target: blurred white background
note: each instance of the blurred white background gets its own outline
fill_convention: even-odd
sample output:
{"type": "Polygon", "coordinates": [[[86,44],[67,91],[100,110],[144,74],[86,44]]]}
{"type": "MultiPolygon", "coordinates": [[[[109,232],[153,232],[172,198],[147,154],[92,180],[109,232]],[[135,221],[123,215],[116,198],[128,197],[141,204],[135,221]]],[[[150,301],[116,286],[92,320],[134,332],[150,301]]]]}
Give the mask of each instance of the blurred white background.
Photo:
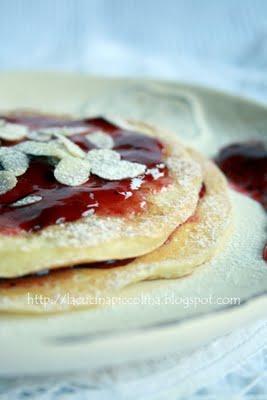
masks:
{"type": "Polygon", "coordinates": [[[56,69],[110,75],[131,75],[154,76],[199,82],[240,92],[245,92],[265,98],[267,90],[267,83],[265,78],[267,65],[267,2],[262,0],[47,0],[0,0],[0,69],[37,69],[41,70],[56,69]]]}

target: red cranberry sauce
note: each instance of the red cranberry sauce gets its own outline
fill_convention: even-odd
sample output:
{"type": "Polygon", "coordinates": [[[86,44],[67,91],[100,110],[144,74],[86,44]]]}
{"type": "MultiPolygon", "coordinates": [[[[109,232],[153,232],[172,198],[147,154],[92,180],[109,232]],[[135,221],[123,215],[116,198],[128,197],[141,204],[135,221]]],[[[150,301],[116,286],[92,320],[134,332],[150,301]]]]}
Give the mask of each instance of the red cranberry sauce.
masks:
{"type": "Polygon", "coordinates": [[[248,195],[262,204],[265,209],[267,209],[267,149],[262,142],[247,142],[245,143],[239,143],[230,145],[223,148],[215,159],[216,162],[220,168],[225,174],[235,189],[248,195]]]}
{"type": "Polygon", "coordinates": [[[263,250],[263,258],[267,263],[267,244],[266,244],[263,250]]]}
{"type": "MultiPolygon", "coordinates": [[[[18,182],[15,188],[0,196],[0,233],[5,234],[15,234],[24,231],[37,231],[43,228],[56,223],[74,221],[80,218],[91,209],[98,215],[111,216],[124,216],[142,212],[146,207],[145,200],[149,192],[159,190],[171,182],[167,167],[160,170],[164,174],[155,180],[150,174],[144,175],[141,187],[137,190],[133,190],[131,178],[118,181],[110,181],[91,175],[88,181],[83,185],[72,187],[61,184],[54,177],[53,172],[54,168],[49,162],[49,158],[42,158],[32,157],[29,168],[22,176],[18,177],[18,182]],[[30,205],[14,208],[9,205],[29,195],[38,195],[43,198],[40,202],[30,205]]],[[[0,116],[9,122],[27,125],[31,129],[45,128],[58,126],[71,127],[85,127],[85,132],[81,134],[75,134],[70,138],[83,149],[89,150],[95,147],[86,140],[84,135],[97,130],[101,130],[112,136],[115,143],[114,150],[118,151],[123,159],[144,164],[149,168],[153,168],[163,162],[165,150],[161,142],[154,138],[138,133],[124,130],[102,118],[87,119],[74,121],[65,119],[35,114],[12,114],[6,117],[0,116]]],[[[3,145],[11,145],[4,141],[3,145]]]]}
{"type": "MultiPolygon", "coordinates": [[[[239,143],[230,145],[225,147],[220,151],[215,160],[218,165],[225,174],[234,188],[239,191],[251,197],[262,204],[265,210],[267,211],[267,148],[262,142],[247,142],[245,143],[239,143]]],[[[266,262],[267,260],[267,244],[263,251],[263,257],[266,262]]]]}

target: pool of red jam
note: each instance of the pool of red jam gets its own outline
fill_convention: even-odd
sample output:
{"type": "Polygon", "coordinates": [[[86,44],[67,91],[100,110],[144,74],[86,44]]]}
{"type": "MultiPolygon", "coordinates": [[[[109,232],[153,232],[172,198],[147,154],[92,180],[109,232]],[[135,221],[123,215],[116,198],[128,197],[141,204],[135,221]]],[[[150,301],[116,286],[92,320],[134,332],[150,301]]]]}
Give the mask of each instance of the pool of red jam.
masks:
{"type": "MultiPolygon", "coordinates": [[[[264,143],[252,141],[251,142],[239,143],[229,145],[221,149],[215,159],[216,162],[222,171],[224,172],[233,188],[251,197],[255,200],[261,203],[265,210],[267,211],[267,149],[264,143]]],[[[266,262],[267,260],[267,244],[263,251],[263,257],[266,262]]]]}
{"type": "Polygon", "coordinates": [[[262,142],[248,142],[242,143],[232,144],[221,149],[215,160],[219,167],[223,171],[234,188],[248,195],[262,204],[267,211],[267,149],[262,142]]]}
{"type": "MultiPolygon", "coordinates": [[[[131,190],[131,179],[126,179],[119,181],[110,181],[91,175],[88,181],[83,185],[72,187],[61,184],[54,177],[53,173],[54,167],[49,162],[49,158],[33,157],[26,173],[19,177],[15,188],[0,197],[0,232],[6,234],[15,234],[24,231],[38,231],[47,226],[58,223],[74,221],[80,218],[89,210],[93,210],[96,214],[106,216],[125,216],[142,212],[145,205],[144,201],[150,191],[157,191],[171,182],[167,168],[162,168],[163,176],[155,180],[149,175],[144,175],[142,186],[137,190],[131,190]],[[12,208],[11,204],[28,195],[39,195],[43,198],[40,202],[22,207],[12,208]]],[[[35,114],[31,115],[22,113],[6,116],[0,116],[10,122],[27,125],[31,129],[44,128],[58,126],[65,126],[70,127],[83,126],[86,130],[81,134],[75,134],[70,138],[83,149],[89,150],[95,147],[86,140],[85,135],[99,129],[111,135],[115,143],[114,149],[121,154],[122,159],[144,164],[149,168],[154,168],[158,164],[163,162],[164,154],[164,148],[161,142],[154,138],[138,133],[124,130],[102,118],[86,119],[76,121],[48,116],[35,114]]],[[[11,145],[7,141],[3,145],[11,145]]]]}

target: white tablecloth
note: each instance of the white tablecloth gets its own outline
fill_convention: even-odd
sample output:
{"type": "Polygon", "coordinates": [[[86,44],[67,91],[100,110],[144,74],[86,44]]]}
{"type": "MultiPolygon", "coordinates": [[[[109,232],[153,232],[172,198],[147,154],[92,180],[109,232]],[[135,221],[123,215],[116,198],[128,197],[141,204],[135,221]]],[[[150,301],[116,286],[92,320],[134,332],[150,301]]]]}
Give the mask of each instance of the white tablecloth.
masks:
{"type": "Polygon", "coordinates": [[[206,399],[213,400],[247,400],[266,399],[267,355],[266,343],[267,333],[267,321],[262,321],[247,328],[217,340],[210,344],[181,359],[174,354],[160,359],[156,359],[113,368],[102,369],[93,373],[43,378],[25,378],[6,380],[0,380],[0,400],[87,400],[107,400],[111,399],[122,400],[164,400],[202,400],[206,399]]]}
{"type": "MultiPolygon", "coordinates": [[[[48,0],[44,2],[32,0],[2,0],[0,4],[0,69],[60,69],[106,75],[136,75],[173,78],[189,82],[196,82],[255,98],[267,103],[267,3],[263,0],[163,0],[89,0],[48,0]]],[[[0,400],[31,399],[45,400],[68,399],[82,400],[87,399],[184,399],[267,399],[267,352],[266,348],[267,322],[261,321],[254,325],[216,341],[181,359],[174,354],[163,359],[108,369],[76,376],[51,377],[47,379],[24,379],[0,380],[0,400]]]]}

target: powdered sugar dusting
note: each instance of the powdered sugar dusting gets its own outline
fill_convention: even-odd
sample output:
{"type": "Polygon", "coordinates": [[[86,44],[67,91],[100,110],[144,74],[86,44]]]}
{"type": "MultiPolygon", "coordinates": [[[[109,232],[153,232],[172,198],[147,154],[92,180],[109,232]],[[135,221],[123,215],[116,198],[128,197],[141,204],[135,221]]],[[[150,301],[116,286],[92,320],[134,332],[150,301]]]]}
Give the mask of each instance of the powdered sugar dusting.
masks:
{"type": "Polygon", "coordinates": [[[92,215],[89,224],[86,219],[85,219],[75,223],[67,224],[64,227],[64,237],[60,236],[56,230],[49,228],[43,231],[42,234],[43,238],[54,239],[57,235],[59,245],[64,247],[68,246],[81,247],[85,246],[89,244],[92,246],[96,245],[104,241],[114,238],[119,237],[118,233],[122,232],[121,231],[122,225],[122,220],[118,218],[114,218],[108,217],[104,219],[99,218],[96,216],[92,215]]]}
{"type": "Polygon", "coordinates": [[[192,181],[196,179],[197,177],[201,177],[201,169],[198,163],[190,159],[187,159],[175,157],[169,157],[167,161],[168,166],[177,177],[178,181],[181,186],[186,186],[192,183],[192,181]]]}
{"type": "MultiPolygon", "coordinates": [[[[67,247],[71,246],[75,247],[94,246],[109,240],[115,240],[128,237],[132,237],[132,238],[140,236],[140,231],[143,237],[158,237],[158,233],[165,229],[167,225],[169,229],[174,229],[177,224],[179,219],[184,220],[190,216],[190,209],[183,209],[179,203],[173,205],[172,211],[173,211],[171,215],[151,215],[149,218],[145,215],[140,218],[137,224],[135,219],[131,221],[127,218],[105,217],[104,219],[90,213],[89,215],[89,219],[85,218],[75,223],[65,224],[63,228],[59,231],[54,227],[47,228],[40,233],[41,236],[47,239],[51,240],[51,244],[56,239],[59,246],[63,247],[67,247]]],[[[146,205],[146,201],[142,205],[145,209],[146,205]]],[[[26,247],[25,251],[30,251],[26,247]]]]}
{"type": "Polygon", "coordinates": [[[141,177],[134,177],[136,178],[132,178],[130,187],[132,191],[133,190],[138,190],[141,186],[143,182],[143,178],[141,177]]]}
{"type": "Polygon", "coordinates": [[[159,179],[159,178],[164,176],[164,173],[159,171],[159,169],[157,168],[150,168],[152,169],[147,169],[146,174],[147,175],[151,175],[155,181],[156,180],[159,179]]]}
{"type": "Polygon", "coordinates": [[[229,204],[226,200],[224,195],[216,194],[212,195],[206,195],[201,202],[197,215],[200,215],[200,220],[197,225],[195,229],[188,235],[189,239],[195,243],[195,245],[201,248],[208,248],[214,246],[220,238],[220,233],[226,228],[229,223],[232,216],[229,212],[229,204]]]}
{"type": "MultiPolygon", "coordinates": [[[[84,214],[90,218],[86,218],[82,221],[64,225],[64,232],[59,233],[49,228],[43,231],[41,235],[47,238],[52,238],[55,234],[61,247],[70,246],[79,247],[88,245],[93,246],[109,240],[114,240],[127,237],[138,237],[142,231],[142,236],[157,237],[159,232],[163,230],[168,226],[168,229],[174,229],[180,221],[182,222],[191,215],[193,206],[196,205],[198,192],[202,174],[199,165],[190,159],[180,158],[176,156],[168,158],[169,167],[174,177],[175,182],[179,181],[180,185],[185,187],[178,189],[176,184],[169,185],[165,190],[159,191],[153,200],[165,213],[150,215],[148,219],[146,213],[138,220],[138,224],[135,217],[132,222],[128,219],[111,217],[102,218],[92,214],[84,214]],[[199,178],[199,183],[194,182],[196,178],[199,178]]],[[[118,153],[112,151],[107,149],[101,150],[91,150],[93,162],[95,155],[99,164],[109,162],[118,162],[118,153]]],[[[142,176],[132,178],[131,190],[137,190],[142,184],[142,176]]],[[[146,210],[147,202],[143,201],[140,207],[146,210]]],[[[160,174],[160,169],[166,167],[163,163],[156,168],[160,174]]],[[[126,197],[132,196],[132,192],[126,193],[120,193],[126,197]]]]}

